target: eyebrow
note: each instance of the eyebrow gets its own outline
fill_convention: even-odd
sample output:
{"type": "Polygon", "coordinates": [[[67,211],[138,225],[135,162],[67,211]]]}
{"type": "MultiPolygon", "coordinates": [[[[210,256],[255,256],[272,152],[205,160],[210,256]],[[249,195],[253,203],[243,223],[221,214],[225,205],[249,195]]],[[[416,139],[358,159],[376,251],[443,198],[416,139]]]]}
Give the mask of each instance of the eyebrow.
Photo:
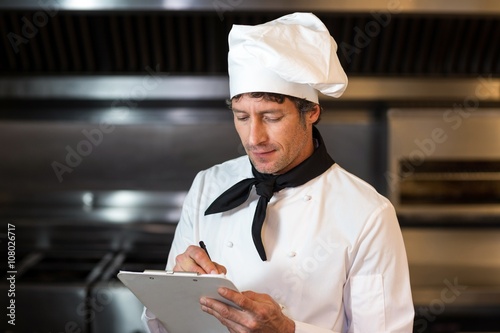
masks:
{"type": "MultiPolygon", "coordinates": [[[[259,111],[255,112],[258,114],[269,114],[284,113],[283,110],[279,109],[268,109],[259,111]]],[[[232,109],[233,113],[248,113],[247,111],[235,109],[234,108],[232,109]]]]}

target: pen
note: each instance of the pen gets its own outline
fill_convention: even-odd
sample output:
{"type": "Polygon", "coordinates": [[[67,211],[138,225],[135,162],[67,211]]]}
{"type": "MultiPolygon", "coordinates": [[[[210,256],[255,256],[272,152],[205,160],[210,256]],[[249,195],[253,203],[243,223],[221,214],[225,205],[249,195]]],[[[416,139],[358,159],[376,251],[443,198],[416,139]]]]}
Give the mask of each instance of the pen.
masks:
{"type": "Polygon", "coordinates": [[[211,261],[211,259],[205,244],[203,241],[200,241],[199,244],[200,246],[205,252],[209,258],[211,261]]]}

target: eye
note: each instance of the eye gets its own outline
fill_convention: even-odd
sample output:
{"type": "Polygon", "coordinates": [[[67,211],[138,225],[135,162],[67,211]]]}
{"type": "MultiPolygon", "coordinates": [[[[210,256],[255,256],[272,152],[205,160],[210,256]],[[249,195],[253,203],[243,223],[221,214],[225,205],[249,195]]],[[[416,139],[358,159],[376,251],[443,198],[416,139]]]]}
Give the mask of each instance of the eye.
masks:
{"type": "Polygon", "coordinates": [[[249,117],[245,116],[239,116],[241,117],[236,117],[237,120],[241,122],[248,120],[249,117]]]}
{"type": "Polygon", "coordinates": [[[264,119],[268,122],[272,122],[271,123],[275,122],[279,122],[283,117],[267,117],[264,119]]]}

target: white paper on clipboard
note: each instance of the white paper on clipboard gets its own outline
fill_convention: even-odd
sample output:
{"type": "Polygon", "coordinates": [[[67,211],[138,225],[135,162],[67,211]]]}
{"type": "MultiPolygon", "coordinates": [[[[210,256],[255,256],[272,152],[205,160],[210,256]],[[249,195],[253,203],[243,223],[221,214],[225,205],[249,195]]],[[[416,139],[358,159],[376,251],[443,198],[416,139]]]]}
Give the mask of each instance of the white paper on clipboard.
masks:
{"type": "Polygon", "coordinates": [[[199,299],[203,296],[219,300],[237,308],[237,305],[230,303],[216,292],[219,287],[225,287],[238,291],[235,285],[223,275],[190,273],[186,272],[174,272],[150,270],[140,272],[120,271],[117,276],[123,283],[162,323],[169,333],[217,333],[228,332],[226,328],[214,317],[202,311],[199,299]]]}

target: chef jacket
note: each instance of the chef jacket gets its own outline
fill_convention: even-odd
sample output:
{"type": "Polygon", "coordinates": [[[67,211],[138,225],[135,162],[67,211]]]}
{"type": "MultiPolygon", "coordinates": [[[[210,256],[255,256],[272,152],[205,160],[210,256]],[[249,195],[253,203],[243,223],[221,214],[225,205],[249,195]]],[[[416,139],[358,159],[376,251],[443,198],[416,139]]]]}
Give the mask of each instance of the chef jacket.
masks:
{"type": "MultiPolygon", "coordinates": [[[[251,234],[251,226],[258,198],[253,187],[249,198],[242,205],[226,212],[205,216],[204,211],[220,194],[242,179],[253,177],[248,156],[243,156],[200,172],[196,177],[186,198],[168,259],[167,270],[175,267],[175,257],[192,245],[204,240],[212,260],[227,267],[227,277],[232,280],[240,291],[249,290],[270,295],[282,306],[284,314],[296,322],[296,332],[320,333],[333,332],[365,332],[370,333],[393,332],[412,332],[414,313],[405,248],[394,208],[388,200],[379,194],[368,184],[335,164],[321,175],[298,187],[284,189],[275,193],[268,204],[266,217],[261,236],[269,260],[262,261],[254,246],[251,234]]],[[[142,318],[152,333],[166,331],[146,308],[142,318]]]]}

